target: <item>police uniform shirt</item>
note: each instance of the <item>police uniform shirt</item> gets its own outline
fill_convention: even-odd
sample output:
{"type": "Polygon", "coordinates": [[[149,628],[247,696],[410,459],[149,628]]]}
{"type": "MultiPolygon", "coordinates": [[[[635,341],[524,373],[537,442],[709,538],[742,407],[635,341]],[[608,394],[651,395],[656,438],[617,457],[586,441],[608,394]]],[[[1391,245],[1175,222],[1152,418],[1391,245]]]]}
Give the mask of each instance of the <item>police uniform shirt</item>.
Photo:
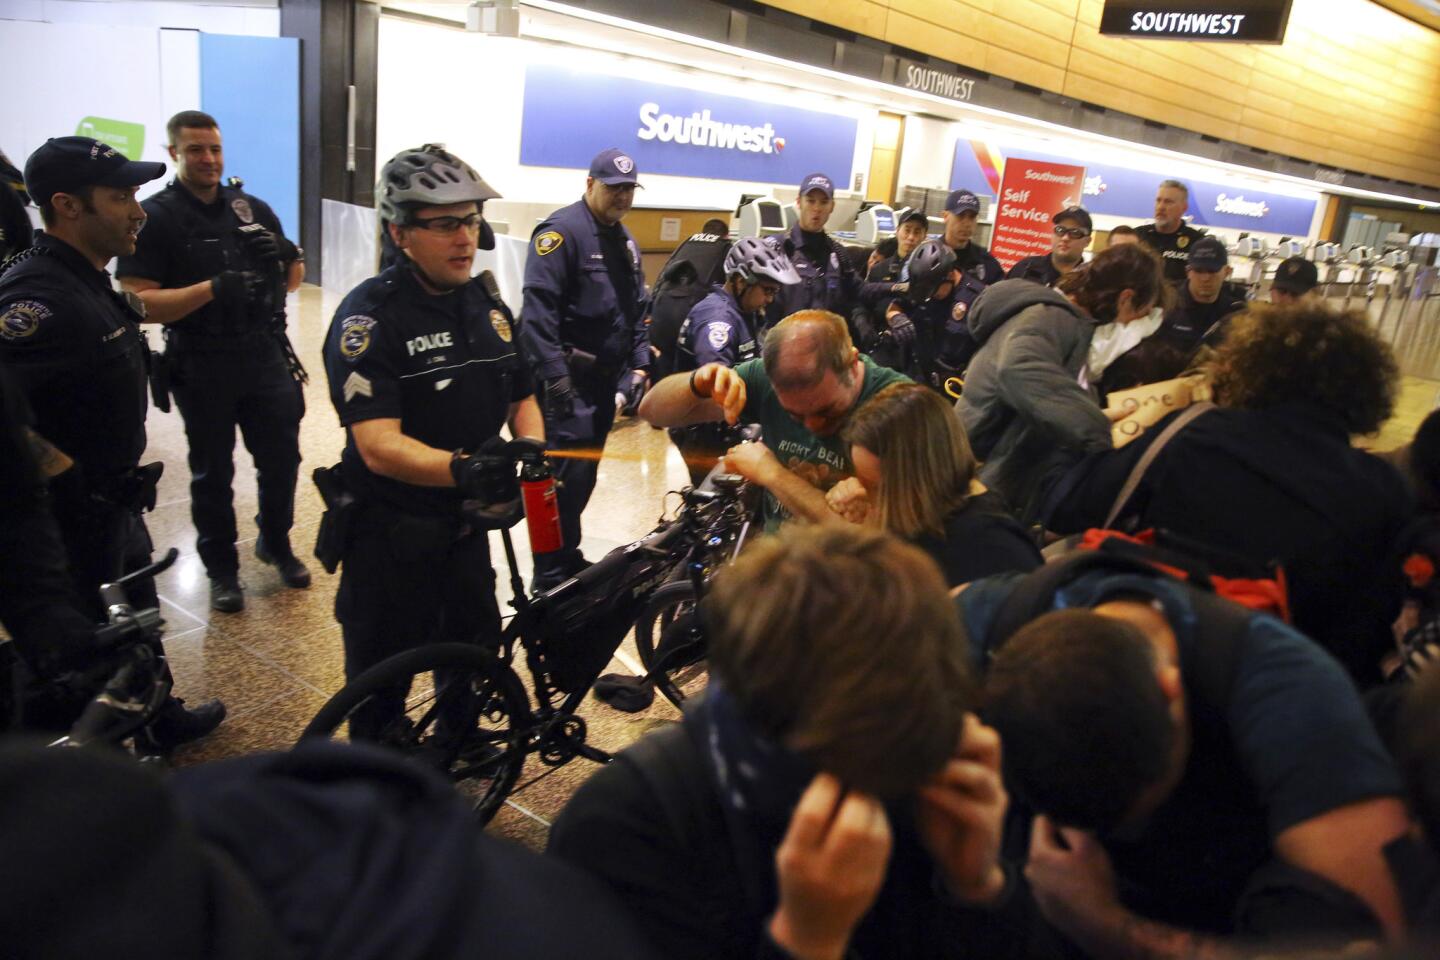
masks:
{"type": "MultiPolygon", "coordinates": [[[[515,348],[513,316],[503,302],[490,296],[479,276],[458,290],[437,296],[423,290],[409,265],[396,265],[357,286],[340,305],[326,338],[324,357],[332,401],[343,426],[374,419],[399,419],[402,433],[436,449],[471,451],[498,434],[509,413],[510,405],[535,394],[532,376],[515,348]]],[[[349,431],[344,455],[345,477],[360,497],[376,497],[397,509],[412,513],[454,516],[460,497],[454,489],[420,487],[373,474],[366,468],[349,431]]]]}
{"type": "Polygon", "coordinates": [[[1025,279],[1040,283],[1045,286],[1053,286],[1063,274],[1054,264],[1051,254],[1046,254],[1024,258],[1016,263],[1006,275],[1006,279],[1025,279]]]}
{"type": "Polygon", "coordinates": [[[862,281],[858,270],[854,268],[841,244],[824,231],[812,233],[802,230],[797,224],[785,238],[771,237],[766,241],[786,252],[802,281],[798,284],[785,285],[766,310],[766,327],[772,326],[788,315],[804,309],[824,309],[846,316],[860,302],[862,281]]]}
{"type": "Polygon", "coordinates": [[[871,268],[866,280],[871,283],[893,283],[899,281],[905,262],[897,255],[893,255],[878,262],[871,268]]]}
{"type": "Polygon", "coordinates": [[[928,300],[908,308],[906,312],[916,325],[921,342],[921,361],[927,375],[937,372],[947,376],[963,371],[979,348],[968,327],[968,312],[970,307],[984,290],[986,286],[972,276],[963,275],[946,298],[928,300]]]}
{"type": "Polygon", "coordinates": [[[985,248],[971,241],[963,247],[954,249],[957,259],[957,268],[987,286],[1005,278],[1003,269],[996,258],[985,248]]]}
{"type": "MultiPolygon", "coordinates": [[[[137,240],[135,254],[119,258],[115,275],[150,280],[167,289],[183,288],[209,279],[226,270],[260,270],[265,266],[252,261],[241,242],[239,228],[257,222],[279,237],[284,234],[279,220],[267,203],[236,188],[221,185],[213,202],[204,203],[177,180],[141,204],[149,218],[137,240]]],[[[167,328],[173,333],[193,340],[197,335],[207,338],[207,346],[219,349],[231,344],[238,349],[253,349],[253,344],[234,344],[234,340],[262,335],[275,306],[267,303],[254,305],[254,323],[224,323],[221,305],[211,301],[167,328]]]]}
{"type": "Polygon", "coordinates": [[[145,418],[148,406],[146,372],[147,348],[138,324],[144,312],[137,298],[114,291],[109,273],[98,269],[77,250],[57,238],[40,233],[32,249],[0,275],[0,357],[24,393],[35,417],[35,430],[73,458],[92,484],[101,484],[135,467],[146,446],[145,418]]]}
{"type": "Polygon", "coordinates": [[[1208,304],[1197,303],[1192,297],[1187,283],[1181,287],[1174,307],[1167,313],[1157,334],[1188,352],[1195,350],[1209,332],[1229,316],[1246,308],[1247,302],[1243,290],[1230,283],[1223,284],[1216,301],[1208,304]]]}
{"type": "Polygon", "coordinates": [[[619,375],[625,369],[649,366],[650,354],[644,314],[644,277],[638,246],[622,223],[609,227],[598,222],[583,199],[556,211],[535,229],[525,266],[522,340],[526,355],[540,381],[571,374],[563,349],[569,345],[596,356],[597,370],[619,375]]]}
{"type": "Polygon", "coordinates": [[[729,368],[758,355],[759,348],[750,323],[742,313],[735,298],[721,286],[717,286],[693,308],[682,325],[677,352],[676,372],[682,372],[696,369],[709,363],[719,363],[729,368]]]}
{"type": "Polygon", "coordinates": [[[1186,278],[1186,267],[1189,257],[1189,249],[1193,243],[1204,235],[1198,230],[1183,223],[1175,233],[1165,234],[1157,230],[1154,224],[1148,224],[1138,227],[1135,231],[1141,242],[1145,244],[1162,257],[1165,280],[1182,285],[1186,278]]]}

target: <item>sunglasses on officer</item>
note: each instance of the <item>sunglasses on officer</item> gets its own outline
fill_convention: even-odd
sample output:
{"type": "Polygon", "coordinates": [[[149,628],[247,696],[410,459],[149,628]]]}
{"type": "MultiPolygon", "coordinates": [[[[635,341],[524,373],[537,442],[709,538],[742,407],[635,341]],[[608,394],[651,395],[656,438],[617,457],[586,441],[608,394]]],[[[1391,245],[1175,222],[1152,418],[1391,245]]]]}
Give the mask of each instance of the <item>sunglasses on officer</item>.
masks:
{"type": "Polygon", "coordinates": [[[1066,237],[1077,240],[1090,236],[1090,231],[1083,228],[1071,227],[1067,227],[1056,225],[1053,232],[1056,237],[1066,237]]]}
{"type": "Polygon", "coordinates": [[[449,216],[444,216],[425,218],[414,217],[408,225],[428,230],[444,235],[454,234],[462,228],[473,231],[478,231],[483,217],[478,211],[463,217],[449,216]]]}

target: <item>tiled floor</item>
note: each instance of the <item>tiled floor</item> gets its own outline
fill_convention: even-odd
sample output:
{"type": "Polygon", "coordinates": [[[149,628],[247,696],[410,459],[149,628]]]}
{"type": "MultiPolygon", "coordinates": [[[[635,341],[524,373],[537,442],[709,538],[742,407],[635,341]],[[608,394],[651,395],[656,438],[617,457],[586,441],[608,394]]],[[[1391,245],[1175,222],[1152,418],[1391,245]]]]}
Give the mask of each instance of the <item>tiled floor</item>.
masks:
{"type": "MultiPolygon", "coordinates": [[[[223,697],[231,716],[214,736],[181,752],[181,764],[290,745],[314,713],[343,683],[341,640],[332,609],[337,580],[312,563],[316,583],[306,592],[284,589],[274,571],[254,560],[255,482],[249,454],[237,443],[236,509],[241,531],[241,573],[247,587],[247,608],[237,615],[210,614],[207,579],[195,551],[190,520],[183,430],[178,414],[151,411],[149,458],[167,463],[157,510],[148,519],[158,552],[177,546],[183,557],[158,583],[170,629],[167,644],[179,694],[188,698],[223,697]]],[[[609,438],[595,494],[585,519],[585,551],[592,559],[649,531],[659,519],[667,492],[685,485],[685,469],[661,431],[627,420],[609,438]]],[[[339,298],[310,285],[291,297],[292,336],[313,378],[305,393],[309,412],[302,427],[303,466],[292,542],[303,557],[312,551],[321,506],[308,471],[336,460],[344,438],[328,398],[319,346],[339,298]]],[[[583,758],[555,771],[531,759],[511,800],[491,824],[490,831],[537,847],[543,844],[549,824],[571,793],[596,768],[583,758]]],[[[660,699],[646,713],[625,715],[591,699],[582,710],[593,743],[607,750],[619,750],[649,730],[679,715],[660,699]]],[[[1405,441],[1435,402],[1440,382],[1407,375],[1395,420],[1365,445],[1384,450],[1405,441]]],[[[1414,331],[1408,327],[1393,334],[1408,373],[1438,376],[1434,330],[1414,331]]],[[[609,669],[636,673],[633,647],[628,640],[609,669]]],[[[529,555],[522,524],[515,531],[523,578],[529,579],[529,555]]],[[[508,578],[500,573],[501,603],[509,599],[508,578]]],[[[504,557],[495,534],[493,555],[501,565],[504,557]]]]}
{"type": "MultiPolygon", "coordinates": [[[[307,415],[302,426],[302,466],[292,543],[316,576],[310,590],[285,589],[274,570],[254,559],[256,495],[253,465],[242,444],[237,442],[235,504],[241,538],[241,575],[247,589],[247,609],[231,616],[208,610],[208,581],[195,549],[189,509],[185,438],[178,412],[150,411],[148,459],[167,463],[156,511],[147,518],[158,555],[173,545],[183,556],[157,583],[168,623],[166,645],[180,695],[192,700],[220,696],[230,709],[229,719],[213,736],[180,752],[176,761],[185,764],[254,751],[287,748],[323,703],[343,685],[343,655],[332,606],[339,577],[328,576],[310,556],[322,507],[308,473],[316,467],[335,462],[344,440],[329,399],[319,352],[324,334],[339,299],[309,284],[291,298],[292,338],[313,379],[306,389],[307,415]]],[[[625,421],[610,435],[586,526],[585,552],[593,559],[648,532],[659,519],[666,492],[684,486],[686,471],[662,432],[635,421],[625,421]]],[[[594,766],[582,759],[556,771],[531,758],[509,805],[499,813],[490,831],[537,846],[543,845],[549,822],[594,766]]],[[[581,711],[588,724],[590,742],[608,750],[619,750],[659,723],[672,722],[679,714],[661,699],[644,714],[623,714],[591,699],[581,711]]],[[[634,649],[628,640],[609,670],[637,673],[634,649]]],[[[531,573],[523,523],[513,531],[525,582],[531,573]]],[[[496,565],[505,564],[498,533],[492,536],[496,565]]],[[[501,568],[501,604],[509,599],[508,579],[501,568]]]]}

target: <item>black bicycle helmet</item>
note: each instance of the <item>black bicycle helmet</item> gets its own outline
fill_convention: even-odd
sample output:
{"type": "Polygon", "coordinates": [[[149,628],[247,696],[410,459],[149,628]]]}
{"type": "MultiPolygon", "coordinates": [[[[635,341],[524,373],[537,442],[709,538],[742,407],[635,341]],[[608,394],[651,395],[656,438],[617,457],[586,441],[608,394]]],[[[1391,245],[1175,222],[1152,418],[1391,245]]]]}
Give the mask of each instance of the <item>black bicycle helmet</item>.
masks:
{"type": "Polygon", "coordinates": [[[438,144],[426,144],[418,148],[403,150],[386,163],[381,172],[376,192],[377,204],[381,218],[387,223],[406,224],[416,207],[445,205],[469,201],[482,202],[502,196],[486,183],[474,169],[438,144]]]}
{"type": "Polygon", "coordinates": [[[940,240],[930,239],[919,244],[906,261],[901,273],[901,281],[909,284],[909,299],[917,302],[932,298],[940,285],[948,280],[957,263],[955,252],[940,240]]]}

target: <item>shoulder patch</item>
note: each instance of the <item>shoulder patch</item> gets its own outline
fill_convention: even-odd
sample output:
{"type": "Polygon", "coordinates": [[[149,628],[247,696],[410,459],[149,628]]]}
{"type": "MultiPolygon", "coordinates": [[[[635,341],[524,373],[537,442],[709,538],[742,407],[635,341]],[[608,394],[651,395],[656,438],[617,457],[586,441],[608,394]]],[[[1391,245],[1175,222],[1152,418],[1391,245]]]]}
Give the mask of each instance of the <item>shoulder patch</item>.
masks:
{"type": "Polygon", "coordinates": [[[511,343],[513,335],[511,325],[504,312],[498,309],[492,309],[489,314],[489,319],[492,327],[500,338],[507,343],[511,343]]]}
{"type": "Polygon", "coordinates": [[[242,223],[247,225],[253,223],[255,220],[254,212],[248,200],[242,197],[231,200],[231,209],[242,223]]]}
{"type": "Polygon", "coordinates": [[[724,348],[729,341],[730,335],[730,329],[726,324],[716,323],[710,325],[707,329],[707,340],[712,348],[718,350],[724,348]]]}
{"type": "Polygon", "coordinates": [[[31,336],[38,330],[41,323],[53,316],[53,311],[42,302],[33,300],[22,300],[10,304],[0,315],[0,339],[15,341],[23,340],[31,336]]]}
{"type": "Polygon", "coordinates": [[[550,230],[536,236],[534,243],[535,252],[541,256],[545,256],[557,249],[561,246],[565,237],[557,231],[550,230]]]}
{"type": "Polygon", "coordinates": [[[377,321],[371,317],[363,315],[353,315],[342,320],[339,341],[339,351],[346,360],[353,362],[359,359],[370,347],[373,341],[373,328],[377,321]]]}

